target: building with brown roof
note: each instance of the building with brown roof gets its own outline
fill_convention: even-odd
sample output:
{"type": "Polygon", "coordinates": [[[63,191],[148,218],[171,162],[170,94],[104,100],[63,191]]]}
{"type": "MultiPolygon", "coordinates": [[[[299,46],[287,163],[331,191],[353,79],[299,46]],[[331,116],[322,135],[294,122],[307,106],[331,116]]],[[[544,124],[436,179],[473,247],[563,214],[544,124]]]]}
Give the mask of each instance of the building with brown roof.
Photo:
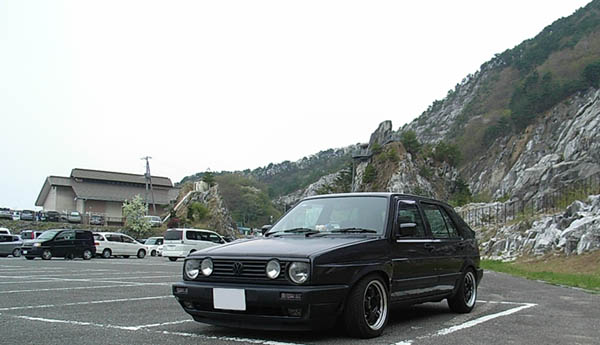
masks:
{"type": "Polygon", "coordinates": [[[167,212],[169,204],[175,201],[180,190],[174,187],[170,179],[165,177],[151,176],[153,194],[146,190],[146,180],[144,175],[95,170],[81,169],[76,168],[72,170],[69,177],[51,176],[47,177],[34,205],[43,207],[44,211],[57,211],[61,212],[78,211],[84,215],[101,214],[105,216],[107,221],[120,222],[122,215],[122,205],[125,200],[130,200],[137,195],[147,199],[150,214],[154,215],[152,204],[153,200],[156,207],[156,215],[162,215],[167,212]]]}

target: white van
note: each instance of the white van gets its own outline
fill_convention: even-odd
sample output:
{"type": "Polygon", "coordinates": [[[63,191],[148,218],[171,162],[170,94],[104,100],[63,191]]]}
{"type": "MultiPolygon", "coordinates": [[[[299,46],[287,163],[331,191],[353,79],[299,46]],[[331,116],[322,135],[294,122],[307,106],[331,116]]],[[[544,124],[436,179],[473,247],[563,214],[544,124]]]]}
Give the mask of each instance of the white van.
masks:
{"type": "Polygon", "coordinates": [[[121,233],[105,232],[98,232],[93,233],[94,241],[96,248],[96,254],[106,259],[110,258],[112,256],[123,256],[124,258],[128,258],[134,255],[141,259],[145,257],[148,251],[146,246],[136,241],[131,237],[121,233]]]}
{"type": "Polygon", "coordinates": [[[191,253],[206,248],[222,244],[226,242],[220,235],[213,231],[200,229],[194,229],[177,228],[173,229],[169,229],[165,232],[162,256],[164,257],[168,257],[170,261],[175,261],[179,258],[184,258],[191,253]]]}

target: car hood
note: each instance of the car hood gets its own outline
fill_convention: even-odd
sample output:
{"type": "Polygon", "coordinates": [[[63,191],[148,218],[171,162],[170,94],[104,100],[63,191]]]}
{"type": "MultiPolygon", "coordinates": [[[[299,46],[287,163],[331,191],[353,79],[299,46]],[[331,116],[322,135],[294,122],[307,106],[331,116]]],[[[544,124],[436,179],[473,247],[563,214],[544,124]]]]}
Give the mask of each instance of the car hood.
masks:
{"type": "Polygon", "coordinates": [[[191,255],[196,256],[204,256],[208,255],[213,256],[244,257],[300,257],[307,258],[325,251],[358,243],[376,240],[378,237],[369,236],[353,237],[340,237],[336,236],[314,237],[292,236],[281,236],[283,237],[264,238],[236,241],[226,244],[201,250],[191,255]]]}

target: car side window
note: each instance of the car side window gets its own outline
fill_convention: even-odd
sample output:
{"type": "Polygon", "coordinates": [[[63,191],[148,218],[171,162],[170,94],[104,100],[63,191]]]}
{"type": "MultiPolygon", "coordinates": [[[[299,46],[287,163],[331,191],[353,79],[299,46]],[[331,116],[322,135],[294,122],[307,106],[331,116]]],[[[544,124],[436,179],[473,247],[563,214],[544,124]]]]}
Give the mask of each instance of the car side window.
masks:
{"type": "Polygon", "coordinates": [[[217,243],[221,243],[221,239],[218,235],[212,234],[209,235],[209,240],[212,242],[217,243]]]}
{"type": "Polygon", "coordinates": [[[124,236],[122,236],[122,241],[126,243],[134,243],[135,241],[131,238],[127,236],[122,235],[124,236]]]}
{"type": "Polygon", "coordinates": [[[94,234],[93,236],[96,241],[104,241],[104,237],[103,239],[102,235],[98,234],[94,234]]]}
{"type": "Polygon", "coordinates": [[[156,242],[157,245],[162,245],[163,243],[163,239],[157,239],[156,242]]]}
{"type": "Polygon", "coordinates": [[[444,218],[450,238],[456,238],[460,237],[460,235],[458,231],[456,226],[445,210],[442,209],[442,214],[444,218]]]}
{"type": "Polygon", "coordinates": [[[72,231],[66,231],[62,232],[56,236],[55,240],[59,241],[60,240],[71,240],[75,239],[75,233],[72,231]]]}
{"type": "Polygon", "coordinates": [[[121,236],[117,235],[106,235],[106,237],[107,241],[116,242],[121,242],[121,236]]]}
{"type": "Polygon", "coordinates": [[[438,206],[430,204],[423,204],[423,208],[426,218],[429,223],[432,234],[434,238],[449,238],[450,236],[449,232],[446,225],[442,211],[438,206]]]}
{"type": "Polygon", "coordinates": [[[3,235],[0,235],[0,242],[7,242],[7,237],[3,235]]]}
{"type": "Polygon", "coordinates": [[[425,232],[422,219],[415,202],[411,201],[407,201],[401,200],[398,204],[397,221],[398,229],[400,237],[425,237],[425,232]],[[407,234],[403,234],[402,224],[406,224],[411,223],[415,224],[414,230],[407,234]]]}

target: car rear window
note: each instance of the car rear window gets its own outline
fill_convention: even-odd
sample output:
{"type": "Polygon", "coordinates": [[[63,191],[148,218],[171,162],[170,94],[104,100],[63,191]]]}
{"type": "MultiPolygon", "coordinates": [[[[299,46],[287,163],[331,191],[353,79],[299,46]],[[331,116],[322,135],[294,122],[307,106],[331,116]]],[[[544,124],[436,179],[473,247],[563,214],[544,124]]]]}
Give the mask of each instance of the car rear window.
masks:
{"type": "Polygon", "coordinates": [[[98,234],[93,234],[94,239],[98,241],[104,241],[104,237],[103,239],[102,235],[98,234]]]}
{"type": "Polygon", "coordinates": [[[166,240],[181,240],[182,238],[182,231],[180,230],[170,230],[166,232],[164,238],[166,240]]]}

